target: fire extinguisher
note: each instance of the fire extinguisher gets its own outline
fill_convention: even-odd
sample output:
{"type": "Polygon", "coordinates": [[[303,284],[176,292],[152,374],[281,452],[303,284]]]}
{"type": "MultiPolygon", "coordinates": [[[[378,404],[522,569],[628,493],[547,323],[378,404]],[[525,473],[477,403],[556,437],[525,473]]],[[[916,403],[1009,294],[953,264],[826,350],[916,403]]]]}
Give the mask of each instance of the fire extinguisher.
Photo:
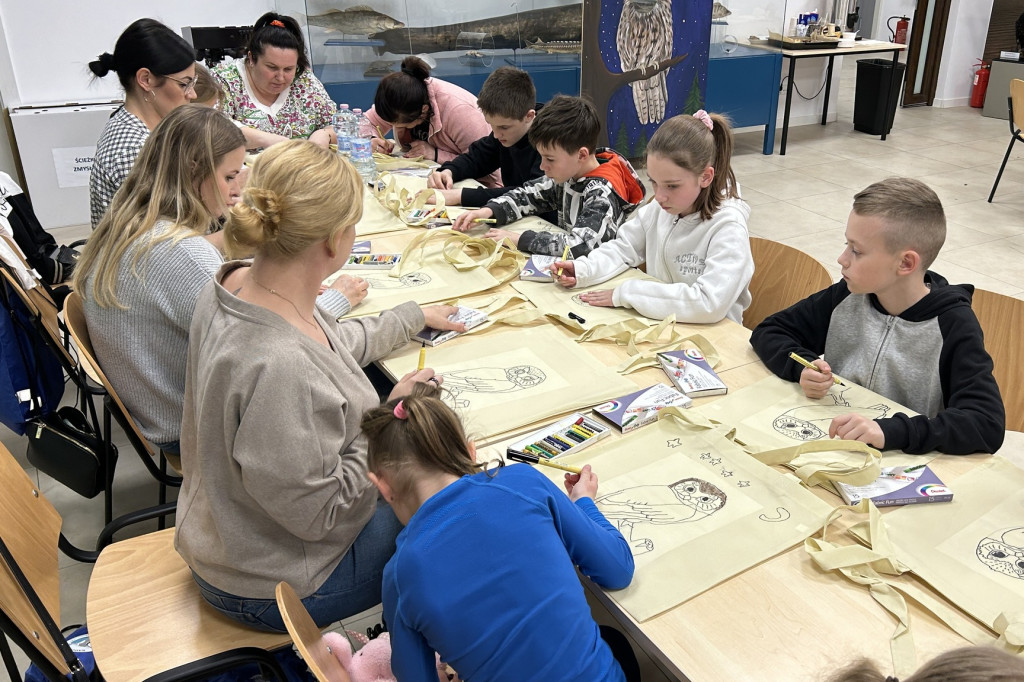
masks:
{"type": "Polygon", "coordinates": [[[974,65],[979,67],[975,72],[970,100],[970,107],[979,108],[983,107],[990,75],[991,65],[982,61],[974,65]]]}
{"type": "Polygon", "coordinates": [[[894,43],[907,44],[907,34],[909,26],[909,18],[905,16],[892,16],[887,21],[887,25],[894,43]],[[892,19],[899,19],[894,30],[891,25],[892,19]]]}

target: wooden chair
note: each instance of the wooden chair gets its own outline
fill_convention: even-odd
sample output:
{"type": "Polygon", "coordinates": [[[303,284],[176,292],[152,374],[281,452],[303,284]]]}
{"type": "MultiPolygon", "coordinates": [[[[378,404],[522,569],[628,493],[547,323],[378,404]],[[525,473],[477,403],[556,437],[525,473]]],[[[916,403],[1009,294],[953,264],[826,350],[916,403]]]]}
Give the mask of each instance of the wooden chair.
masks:
{"type": "MultiPolygon", "coordinates": [[[[64,301],[65,323],[84,360],[91,364],[101,385],[105,389],[103,429],[105,451],[110,455],[112,442],[111,431],[111,417],[117,421],[147,468],[160,485],[159,504],[166,503],[166,486],[180,487],[181,477],[167,473],[167,463],[180,474],[180,456],[156,453],[141,432],[97,361],[87,326],[81,296],[76,292],[71,292],[64,301]]],[[[107,497],[106,515],[109,523],[111,515],[111,481],[109,481],[106,493],[107,497]]]]}
{"type": "Polygon", "coordinates": [[[70,546],[60,533],[61,518],[5,447],[0,444],[0,650],[12,680],[21,680],[5,638],[13,640],[52,682],[66,682],[70,673],[74,682],[89,682],[79,671],[81,664],[64,642],[58,627],[60,610],[57,547],[76,559],[96,562],[88,588],[87,619],[96,661],[107,682],[132,682],[158,677],[163,681],[198,679],[239,664],[255,662],[284,681],[284,674],[269,651],[289,643],[287,635],[260,633],[229,620],[204,602],[186,564],[174,550],[172,529],[110,544],[114,532],[130,524],[153,517],[155,510],[120,517],[105,528],[100,540],[101,552],[86,552],[70,546]]]}
{"type": "Polygon", "coordinates": [[[749,286],[752,299],[750,306],[744,311],[743,325],[752,330],[767,317],[833,284],[830,274],[819,261],[798,249],[773,241],[751,236],[750,241],[755,270],[749,286]]]}
{"type": "Polygon", "coordinates": [[[320,631],[292,587],[286,582],[279,582],[276,588],[276,601],[287,629],[297,650],[307,666],[320,682],[350,682],[350,677],[327,645],[323,642],[320,631]]]}
{"type": "Polygon", "coordinates": [[[984,290],[977,289],[974,293],[972,306],[984,332],[986,348],[993,360],[995,378],[1000,389],[1006,412],[1006,429],[1016,431],[1024,431],[1024,363],[1024,346],[1021,341],[1024,336],[1024,300],[984,290]]]}
{"type": "Polygon", "coordinates": [[[1013,78],[1010,82],[1010,95],[1007,100],[1009,112],[1009,122],[1011,138],[988,199],[988,203],[991,203],[1015,142],[1019,140],[1023,142],[1022,131],[1024,127],[1024,80],[1013,78]]]}

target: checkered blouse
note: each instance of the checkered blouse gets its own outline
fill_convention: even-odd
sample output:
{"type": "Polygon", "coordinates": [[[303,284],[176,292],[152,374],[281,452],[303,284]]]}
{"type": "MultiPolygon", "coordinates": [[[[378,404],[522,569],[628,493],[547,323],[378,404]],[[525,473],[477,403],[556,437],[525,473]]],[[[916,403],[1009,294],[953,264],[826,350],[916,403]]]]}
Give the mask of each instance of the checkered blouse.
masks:
{"type": "Polygon", "coordinates": [[[90,178],[90,203],[92,228],[95,229],[107,210],[115,194],[133,167],[137,157],[150,132],[144,123],[137,117],[121,107],[110,117],[97,143],[96,152],[90,178]]]}

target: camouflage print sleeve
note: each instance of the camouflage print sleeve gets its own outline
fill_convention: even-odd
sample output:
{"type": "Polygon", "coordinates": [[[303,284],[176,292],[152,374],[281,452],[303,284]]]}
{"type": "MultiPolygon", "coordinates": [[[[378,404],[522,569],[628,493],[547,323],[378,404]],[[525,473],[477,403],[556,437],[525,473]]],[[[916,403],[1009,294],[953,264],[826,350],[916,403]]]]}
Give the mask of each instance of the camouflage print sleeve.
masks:
{"type": "Polygon", "coordinates": [[[601,244],[614,238],[623,216],[621,207],[610,183],[602,179],[596,178],[589,181],[583,190],[575,220],[571,220],[569,243],[573,257],[581,257],[595,249],[601,244]]]}
{"type": "Polygon", "coordinates": [[[520,187],[512,189],[504,194],[489,201],[487,207],[492,209],[498,225],[503,225],[533,214],[559,210],[562,192],[562,186],[545,175],[525,183],[520,187]]]}

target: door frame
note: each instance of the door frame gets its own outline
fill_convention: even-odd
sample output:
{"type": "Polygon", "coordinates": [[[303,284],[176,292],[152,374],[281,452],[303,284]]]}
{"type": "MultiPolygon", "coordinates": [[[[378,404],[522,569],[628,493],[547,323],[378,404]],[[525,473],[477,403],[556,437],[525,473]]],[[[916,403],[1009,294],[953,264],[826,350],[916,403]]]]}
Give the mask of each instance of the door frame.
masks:
{"type": "Polygon", "coordinates": [[[952,0],[935,0],[934,14],[923,66],[922,89],[920,93],[912,92],[917,78],[924,34],[924,20],[930,0],[918,0],[910,33],[906,75],[903,93],[903,107],[930,105],[934,102],[941,59],[952,0]]]}

